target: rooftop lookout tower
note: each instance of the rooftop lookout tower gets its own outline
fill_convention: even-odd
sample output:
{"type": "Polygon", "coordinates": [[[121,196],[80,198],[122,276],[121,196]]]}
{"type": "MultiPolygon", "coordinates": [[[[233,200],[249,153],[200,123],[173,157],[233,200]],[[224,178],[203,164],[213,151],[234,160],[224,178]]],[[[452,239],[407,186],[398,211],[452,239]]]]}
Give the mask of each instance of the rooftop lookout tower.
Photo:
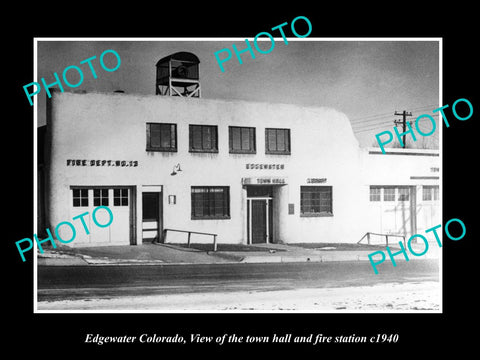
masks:
{"type": "Polygon", "coordinates": [[[200,62],[197,56],[188,52],[178,52],[158,60],[156,66],[157,70],[156,79],[156,95],[191,97],[200,97],[199,64],[200,62]]]}

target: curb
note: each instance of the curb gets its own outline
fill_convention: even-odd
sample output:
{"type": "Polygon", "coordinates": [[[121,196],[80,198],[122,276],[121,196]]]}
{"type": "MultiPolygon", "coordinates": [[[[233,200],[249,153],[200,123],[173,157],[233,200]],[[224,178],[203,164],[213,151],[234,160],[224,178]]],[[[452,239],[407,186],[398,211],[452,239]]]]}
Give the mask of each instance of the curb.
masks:
{"type": "Polygon", "coordinates": [[[207,251],[206,253],[211,256],[215,256],[228,260],[239,262],[243,262],[243,261],[246,257],[241,255],[233,254],[234,253],[219,252],[207,251]]]}
{"type": "MultiPolygon", "coordinates": [[[[197,249],[187,249],[169,245],[161,244],[157,244],[159,245],[182,251],[202,253],[212,257],[216,257],[224,259],[229,261],[222,264],[263,263],[309,263],[344,261],[369,261],[368,254],[371,252],[359,252],[343,253],[340,251],[333,253],[327,250],[323,254],[311,253],[283,254],[279,252],[267,255],[261,254],[239,253],[223,251],[218,252],[208,251],[201,251],[197,249]]],[[[104,257],[93,257],[86,255],[78,254],[74,256],[62,256],[58,257],[42,256],[37,257],[37,266],[94,266],[123,265],[199,265],[218,264],[218,262],[202,259],[198,261],[176,262],[172,262],[156,259],[120,259],[104,257]]],[[[430,254],[430,256],[410,257],[410,260],[426,260],[439,259],[438,254],[430,254]]]]}

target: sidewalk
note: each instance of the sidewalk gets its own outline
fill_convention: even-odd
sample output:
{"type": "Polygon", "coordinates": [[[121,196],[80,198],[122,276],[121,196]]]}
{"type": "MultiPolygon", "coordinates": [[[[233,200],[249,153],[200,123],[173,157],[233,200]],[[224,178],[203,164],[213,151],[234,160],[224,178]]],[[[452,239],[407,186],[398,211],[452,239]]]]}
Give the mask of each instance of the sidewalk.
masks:
{"type": "MultiPolygon", "coordinates": [[[[310,247],[303,247],[292,244],[259,244],[248,246],[250,251],[207,251],[170,244],[153,244],[148,243],[136,246],[122,246],[72,247],[62,246],[55,249],[44,250],[44,254],[37,253],[37,265],[43,266],[129,265],[174,265],[197,264],[240,263],[316,262],[339,261],[369,261],[368,255],[382,248],[386,255],[386,260],[390,261],[384,247],[378,247],[359,246],[350,251],[350,245],[342,249],[342,244],[327,247],[321,244],[310,247]]],[[[432,246],[425,255],[417,257],[409,254],[409,260],[439,258],[440,251],[432,246]]],[[[394,258],[400,261],[405,261],[401,253],[394,258]]],[[[418,253],[422,253],[422,249],[418,249],[418,253]]]]}

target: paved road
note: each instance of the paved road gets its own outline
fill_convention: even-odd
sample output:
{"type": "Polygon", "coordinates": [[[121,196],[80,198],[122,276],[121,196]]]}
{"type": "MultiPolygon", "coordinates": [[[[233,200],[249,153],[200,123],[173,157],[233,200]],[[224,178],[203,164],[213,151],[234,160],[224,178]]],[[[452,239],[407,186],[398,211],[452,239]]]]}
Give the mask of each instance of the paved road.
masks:
{"type": "Polygon", "coordinates": [[[199,265],[127,266],[76,266],[72,267],[44,266],[38,268],[38,301],[54,301],[68,299],[108,298],[122,296],[134,296],[168,294],[220,292],[289,290],[304,288],[323,288],[374,285],[380,283],[435,281],[439,281],[439,271],[438,262],[434,260],[421,260],[406,262],[398,262],[395,268],[389,264],[381,267],[380,274],[375,275],[369,263],[364,261],[312,263],[232,264],[199,265]]]}

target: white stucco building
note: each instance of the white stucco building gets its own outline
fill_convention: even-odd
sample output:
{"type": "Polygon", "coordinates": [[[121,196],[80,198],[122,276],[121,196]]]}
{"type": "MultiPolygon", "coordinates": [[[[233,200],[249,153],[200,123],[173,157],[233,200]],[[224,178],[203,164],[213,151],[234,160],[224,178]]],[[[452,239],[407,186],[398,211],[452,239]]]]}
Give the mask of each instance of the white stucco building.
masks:
{"type": "MultiPolygon", "coordinates": [[[[392,149],[383,155],[378,149],[360,149],[347,116],[333,109],[257,102],[229,101],[177,96],[140,95],[120,93],[54,93],[47,106],[44,176],[40,191],[45,200],[40,212],[39,227],[54,229],[57,224],[102,205],[110,208],[114,216],[113,223],[107,228],[95,227],[90,216],[84,216],[91,233],[79,231],[71,246],[134,245],[153,240],[164,241],[163,229],[171,229],[217,234],[217,242],[244,244],[274,242],[357,242],[367,233],[411,235],[439,223],[439,151],[392,149]]],[[[168,231],[167,242],[186,242],[188,234],[168,231]]],[[[212,242],[211,235],[191,234],[191,242],[212,242]]]]}

